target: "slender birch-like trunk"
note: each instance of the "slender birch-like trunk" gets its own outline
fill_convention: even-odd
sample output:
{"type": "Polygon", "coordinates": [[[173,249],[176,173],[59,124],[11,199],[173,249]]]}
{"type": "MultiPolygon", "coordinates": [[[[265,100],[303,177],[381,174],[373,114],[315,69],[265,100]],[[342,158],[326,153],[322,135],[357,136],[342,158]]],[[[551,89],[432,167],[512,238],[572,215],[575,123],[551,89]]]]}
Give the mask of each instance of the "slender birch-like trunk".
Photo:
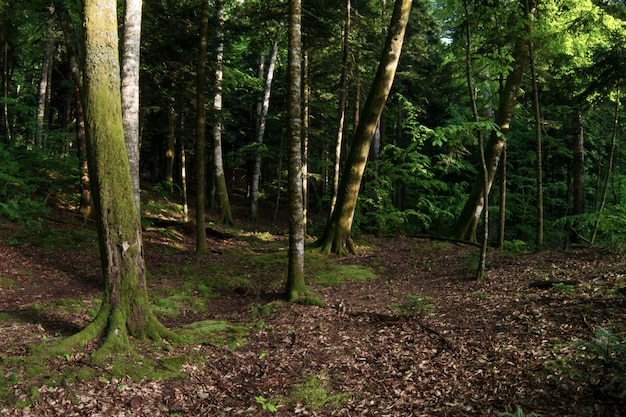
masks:
{"type": "Polygon", "coordinates": [[[139,80],[140,64],[139,66],[142,11],[142,0],[125,0],[123,39],[121,70],[121,85],[122,111],[124,134],[132,181],[134,198],[138,216],[140,216],[140,174],[139,170],[140,148],[139,103],[139,80]]]}
{"type": "MultiPolygon", "coordinates": [[[[269,110],[272,84],[279,47],[279,43],[283,28],[282,23],[277,30],[275,37],[265,78],[265,82],[262,99],[259,108],[255,141],[260,149],[263,145],[267,114],[269,110]]],[[[251,184],[250,197],[250,209],[249,218],[255,221],[258,220],[258,199],[262,157],[262,153],[258,150],[254,156],[251,184]]]]}
{"type": "Polygon", "coordinates": [[[342,147],[344,142],[346,113],[347,107],[348,68],[349,41],[351,22],[351,0],[346,0],[345,12],[346,14],[344,26],[342,46],[342,69],[339,96],[339,115],[337,125],[337,133],[335,143],[335,156],[333,176],[333,183],[330,210],[330,214],[333,211],[336,203],[339,185],[340,169],[341,163],[342,147]]]}

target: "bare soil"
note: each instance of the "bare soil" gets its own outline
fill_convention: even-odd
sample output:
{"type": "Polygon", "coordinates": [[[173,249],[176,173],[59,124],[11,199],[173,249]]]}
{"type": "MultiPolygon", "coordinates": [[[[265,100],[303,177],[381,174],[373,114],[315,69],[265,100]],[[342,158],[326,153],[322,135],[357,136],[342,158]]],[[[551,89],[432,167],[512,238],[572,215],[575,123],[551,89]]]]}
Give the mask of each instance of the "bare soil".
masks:
{"type": "MultiPolygon", "coordinates": [[[[178,346],[163,354],[172,356],[201,355],[203,361],[183,365],[184,378],[156,379],[114,379],[103,376],[75,380],[56,386],[46,386],[44,378],[16,379],[13,356],[29,355],[27,347],[75,333],[90,320],[87,313],[40,308],[48,303],[66,299],[92,300],[102,294],[99,257],[94,239],[85,239],[72,248],[9,244],[3,237],[0,250],[0,381],[10,394],[0,406],[1,416],[293,416],[498,416],[521,409],[543,416],[626,416],[625,388],[619,381],[620,372],[575,343],[593,341],[597,327],[619,334],[624,332],[626,300],[622,292],[626,270],[623,253],[602,247],[516,254],[489,253],[488,281],[474,281],[475,246],[410,237],[360,238],[360,255],[330,261],[368,266],[378,273],[378,279],[356,280],[331,286],[311,285],[326,307],[316,307],[278,302],[282,287],[271,284],[282,281],[285,272],[277,269],[271,277],[246,265],[237,250],[248,251],[250,258],[276,249],[265,240],[239,236],[209,238],[210,253],[198,261],[193,252],[193,235],[179,231],[172,236],[147,231],[144,236],[147,271],[162,271],[148,279],[151,293],[164,288],[181,288],[185,283],[180,271],[199,262],[209,271],[226,270],[237,261],[255,285],[226,286],[207,302],[205,311],[188,309],[175,316],[161,315],[161,321],[174,330],[197,320],[222,320],[250,326],[240,346],[217,346],[211,343],[178,346]],[[167,264],[180,266],[166,275],[167,264]]],[[[45,223],[42,233],[64,235],[92,227],[67,217],[45,223]]],[[[269,231],[275,240],[285,239],[283,224],[251,225],[240,216],[237,223],[245,230],[269,231]]],[[[79,355],[50,361],[51,374],[81,359],[79,355]]],[[[617,356],[624,345],[608,346],[609,354],[617,356]]],[[[0,232],[13,235],[16,226],[5,226],[0,232]]]]}

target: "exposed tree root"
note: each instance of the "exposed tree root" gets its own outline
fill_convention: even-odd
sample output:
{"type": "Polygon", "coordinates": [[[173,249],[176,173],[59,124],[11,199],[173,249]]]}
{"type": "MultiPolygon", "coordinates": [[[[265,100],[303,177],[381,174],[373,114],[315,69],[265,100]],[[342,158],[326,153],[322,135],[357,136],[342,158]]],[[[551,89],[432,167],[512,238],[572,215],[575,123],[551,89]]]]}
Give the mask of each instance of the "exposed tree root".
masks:
{"type": "Polygon", "coordinates": [[[145,331],[139,333],[135,332],[128,326],[125,313],[118,309],[112,311],[109,307],[103,305],[94,321],[79,332],[58,342],[49,349],[54,353],[62,353],[81,348],[94,339],[103,339],[102,345],[92,354],[92,359],[97,361],[105,359],[111,355],[130,352],[131,348],[131,337],[141,340],[149,339],[158,342],[165,340],[173,342],[181,342],[181,337],[161,324],[152,313],[148,314],[145,331]]]}

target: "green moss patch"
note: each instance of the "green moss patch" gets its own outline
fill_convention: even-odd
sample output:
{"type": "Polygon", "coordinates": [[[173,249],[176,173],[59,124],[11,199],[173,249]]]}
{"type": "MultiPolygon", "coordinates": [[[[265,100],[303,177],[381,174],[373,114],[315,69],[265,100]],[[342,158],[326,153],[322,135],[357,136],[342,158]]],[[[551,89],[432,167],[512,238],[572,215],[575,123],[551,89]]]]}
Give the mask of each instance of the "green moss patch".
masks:
{"type": "Polygon", "coordinates": [[[289,397],[288,402],[294,404],[303,404],[312,410],[318,410],[327,405],[329,405],[335,408],[339,407],[347,401],[352,396],[348,393],[336,394],[330,394],[330,378],[326,373],[322,373],[309,376],[300,383],[294,386],[289,397]]]}

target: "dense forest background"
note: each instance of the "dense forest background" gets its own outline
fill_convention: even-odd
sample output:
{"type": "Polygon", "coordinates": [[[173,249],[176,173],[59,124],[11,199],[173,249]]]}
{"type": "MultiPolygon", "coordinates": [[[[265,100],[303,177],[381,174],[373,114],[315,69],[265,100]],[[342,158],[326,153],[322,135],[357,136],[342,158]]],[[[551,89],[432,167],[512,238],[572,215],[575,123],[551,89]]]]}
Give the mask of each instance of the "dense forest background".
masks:
{"type": "MultiPolygon", "coordinates": [[[[506,139],[489,198],[491,245],[564,247],[574,243],[613,244],[623,242],[626,218],[621,86],[626,72],[624,53],[626,13],[623,3],[611,0],[483,1],[415,1],[396,77],[372,146],[351,233],[455,236],[473,184],[482,177],[478,137],[491,134],[506,139]],[[507,82],[520,64],[523,70],[512,118],[504,125],[497,120],[500,103],[507,98],[507,82]],[[479,117],[472,114],[472,97],[479,117]],[[468,94],[468,78],[473,92],[468,94]]],[[[77,133],[77,95],[71,60],[76,58],[65,25],[72,24],[75,35],[82,29],[78,2],[22,1],[5,0],[0,3],[2,80],[0,213],[2,217],[34,224],[46,213],[45,199],[56,189],[72,194],[71,203],[79,207],[81,140],[77,133]],[[72,173],[75,183],[62,184],[53,172],[72,173]]],[[[248,198],[257,191],[260,206],[275,208],[286,195],[287,142],[285,138],[287,107],[286,6],[280,1],[226,1],[224,12],[221,136],[227,187],[231,198],[248,198]],[[273,82],[268,83],[269,65],[275,40],[277,44],[273,82]],[[261,159],[258,192],[253,185],[256,158],[261,159]]],[[[393,3],[370,0],[339,2],[303,1],[304,101],[304,132],[309,234],[319,235],[333,198],[333,181],[343,164],[378,63],[393,3]]],[[[178,197],[194,196],[195,132],[198,50],[202,6],[198,1],[144,1],[141,45],[140,108],[141,178],[178,197]]],[[[211,9],[206,86],[210,98],[215,90],[217,12],[211,9]]],[[[215,206],[215,184],[208,169],[208,205],[215,206]]],[[[207,138],[216,120],[208,117],[207,138]]],[[[214,108],[212,98],[205,105],[210,115],[214,108]]],[[[487,155],[492,143],[485,141],[487,155]]]]}

